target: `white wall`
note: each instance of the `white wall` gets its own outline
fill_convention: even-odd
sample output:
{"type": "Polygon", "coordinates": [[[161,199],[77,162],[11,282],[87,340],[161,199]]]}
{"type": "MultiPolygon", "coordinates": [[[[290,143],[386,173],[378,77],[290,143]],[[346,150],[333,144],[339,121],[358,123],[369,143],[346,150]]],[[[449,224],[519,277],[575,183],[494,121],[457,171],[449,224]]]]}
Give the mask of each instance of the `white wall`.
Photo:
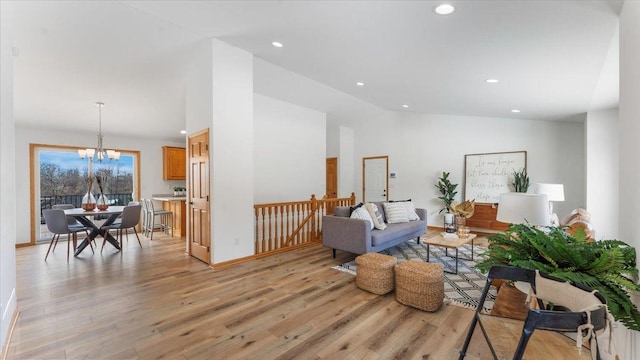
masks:
{"type": "Polygon", "coordinates": [[[0,22],[1,26],[0,51],[0,164],[1,170],[0,175],[0,350],[4,347],[7,337],[10,324],[16,309],[16,262],[15,253],[16,221],[17,215],[15,210],[16,200],[16,179],[14,175],[16,165],[14,144],[15,138],[13,107],[13,99],[14,59],[12,53],[11,20],[12,18],[10,5],[5,2],[0,2],[0,22]]]}
{"type": "Polygon", "coordinates": [[[325,195],[326,186],[325,182],[326,136],[326,117],[324,113],[274,99],[254,93],[254,200],[255,204],[307,200],[314,193],[318,199],[325,195]]]}
{"type": "MultiPolygon", "coordinates": [[[[638,237],[637,225],[640,219],[640,162],[639,158],[640,152],[640,21],[640,2],[626,0],[620,16],[620,100],[619,105],[620,127],[620,172],[619,239],[628,243],[636,248],[636,252],[640,255],[640,237],[638,237]]],[[[616,342],[621,359],[640,359],[640,332],[625,331],[619,327],[614,334],[616,342]]],[[[635,305],[640,306],[639,298],[635,297],[635,305]]]]}
{"type": "Polygon", "coordinates": [[[339,139],[338,168],[338,197],[350,197],[352,193],[357,193],[357,188],[354,184],[354,169],[359,168],[355,165],[354,148],[354,132],[351,128],[340,126],[338,135],[339,139]]]}
{"type": "MultiPolygon", "coordinates": [[[[162,145],[177,146],[185,146],[184,142],[138,138],[132,138],[120,135],[104,134],[104,144],[111,148],[126,150],[140,151],[140,193],[143,198],[149,198],[152,194],[165,193],[173,193],[173,187],[177,184],[184,184],[184,181],[163,181],[162,176],[162,149],[162,145]]],[[[15,177],[17,182],[16,193],[18,199],[30,199],[30,192],[29,145],[32,143],[39,144],[68,146],[95,147],[95,133],[76,133],[39,128],[33,128],[16,126],[15,154],[17,163],[26,165],[17,167],[15,177]]],[[[20,201],[16,203],[17,225],[19,229],[30,229],[30,215],[29,201],[20,201]]],[[[26,231],[21,231],[17,234],[16,243],[30,243],[30,234],[26,231]]]]}
{"type": "Polygon", "coordinates": [[[618,152],[619,136],[619,128],[618,109],[594,111],[588,113],[585,125],[586,129],[586,209],[591,215],[591,221],[594,227],[596,239],[617,239],[619,235],[618,228],[619,182],[619,156],[618,152]]]}
{"type": "Polygon", "coordinates": [[[405,113],[387,111],[262,60],[256,59],[256,90],[264,95],[327,112],[327,154],[339,157],[339,196],[347,196],[354,190],[358,199],[362,199],[362,158],[368,156],[389,155],[389,169],[398,172],[398,178],[390,181],[389,195],[391,199],[413,198],[417,206],[425,207],[431,212],[430,224],[441,224],[441,217],[433,217],[442,206],[437,198],[438,193],[434,185],[443,170],[449,171],[453,180],[458,183],[462,196],[464,155],[475,153],[526,150],[528,154],[528,171],[532,182],[564,183],[566,201],[554,203],[554,209],[561,219],[576,207],[585,207],[584,122],[566,122],[502,119],[462,116],[405,113]],[[314,94],[306,98],[301,94],[314,94]]]}
{"type": "Polygon", "coordinates": [[[250,53],[213,38],[212,46],[212,112],[210,155],[211,160],[212,232],[212,262],[217,263],[233,259],[254,255],[254,237],[253,226],[254,222],[253,205],[254,174],[253,167],[254,163],[253,86],[253,55],[250,53]]]}
{"type": "Polygon", "coordinates": [[[385,152],[385,147],[376,146],[378,140],[374,138],[367,141],[368,147],[362,147],[361,156],[365,156],[375,148],[390,155],[390,169],[398,172],[398,177],[390,182],[394,186],[389,190],[391,199],[412,198],[416,205],[426,207],[430,214],[431,224],[441,224],[441,217],[436,214],[442,206],[435,184],[439,175],[444,171],[450,172],[452,181],[459,184],[458,199],[462,199],[464,186],[464,154],[527,150],[527,168],[531,182],[560,183],[565,184],[565,201],[554,204],[554,209],[561,218],[575,207],[584,206],[583,124],[579,122],[561,122],[503,119],[461,116],[413,114],[401,114],[399,119],[392,124],[396,131],[390,135],[388,130],[384,131],[384,136],[395,136],[395,142],[388,144],[385,152]]]}

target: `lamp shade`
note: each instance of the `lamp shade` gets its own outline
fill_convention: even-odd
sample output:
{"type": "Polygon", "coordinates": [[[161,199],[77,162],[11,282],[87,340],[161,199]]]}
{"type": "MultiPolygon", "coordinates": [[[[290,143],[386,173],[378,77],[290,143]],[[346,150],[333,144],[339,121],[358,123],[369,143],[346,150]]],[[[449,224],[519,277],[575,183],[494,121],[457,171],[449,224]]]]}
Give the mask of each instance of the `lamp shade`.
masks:
{"type": "Polygon", "coordinates": [[[564,201],[564,191],[563,184],[534,183],[532,187],[532,193],[537,194],[546,194],[548,198],[548,201],[564,201]]]}
{"type": "Polygon", "coordinates": [[[521,224],[527,223],[531,225],[544,226],[550,225],[549,206],[547,195],[543,194],[515,193],[500,194],[500,200],[496,217],[498,221],[506,223],[521,224]]]}

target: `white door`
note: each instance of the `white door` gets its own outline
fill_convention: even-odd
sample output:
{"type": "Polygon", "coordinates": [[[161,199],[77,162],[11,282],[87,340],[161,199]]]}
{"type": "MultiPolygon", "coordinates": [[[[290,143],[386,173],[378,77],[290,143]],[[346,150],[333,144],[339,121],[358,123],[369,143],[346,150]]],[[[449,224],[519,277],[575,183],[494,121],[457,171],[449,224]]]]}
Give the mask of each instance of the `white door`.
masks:
{"type": "Polygon", "coordinates": [[[383,157],[363,158],[363,191],[364,197],[363,201],[371,202],[378,201],[388,201],[388,188],[387,184],[388,174],[388,156],[383,157]]]}

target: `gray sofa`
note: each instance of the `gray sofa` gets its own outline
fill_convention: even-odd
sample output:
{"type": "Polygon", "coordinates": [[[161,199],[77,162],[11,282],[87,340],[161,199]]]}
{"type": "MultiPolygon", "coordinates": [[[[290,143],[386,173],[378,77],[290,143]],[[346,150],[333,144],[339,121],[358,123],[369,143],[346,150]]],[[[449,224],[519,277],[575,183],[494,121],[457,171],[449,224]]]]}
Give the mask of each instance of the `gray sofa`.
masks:
{"type": "MultiPolygon", "coordinates": [[[[416,238],[419,243],[419,235],[426,234],[427,222],[427,209],[416,208],[416,212],[420,219],[406,223],[400,223],[388,224],[385,230],[371,229],[367,220],[355,219],[350,218],[350,211],[349,207],[342,206],[334,207],[334,215],[328,216],[323,216],[322,223],[322,239],[324,246],[328,247],[333,249],[333,257],[336,258],[336,249],[358,254],[363,254],[369,252],[376,252],[404,242],[411,239],[416,238]]],[[[386,219],[382,202],[376,202],[376,204],[386,222],[386,219]]]]}

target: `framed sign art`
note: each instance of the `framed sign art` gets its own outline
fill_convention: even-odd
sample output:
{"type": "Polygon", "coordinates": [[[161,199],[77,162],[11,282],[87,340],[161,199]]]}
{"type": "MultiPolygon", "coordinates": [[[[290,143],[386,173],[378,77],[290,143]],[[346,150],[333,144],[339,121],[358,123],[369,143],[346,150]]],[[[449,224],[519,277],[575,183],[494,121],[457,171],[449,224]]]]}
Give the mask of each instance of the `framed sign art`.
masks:
{"type": "Polygon", "coordinates": [[[474,154],[469,154],[465,155],[465,171],[464,200],[470,200],[475,199],[476,203],[499,203],[500,194],[514,191],[511,187],[512,178],[512,174],[516,171],[526,170],[527,160],[527,155],[526,151],[516,151],[512,152],[505,152],[474,154]]]}

